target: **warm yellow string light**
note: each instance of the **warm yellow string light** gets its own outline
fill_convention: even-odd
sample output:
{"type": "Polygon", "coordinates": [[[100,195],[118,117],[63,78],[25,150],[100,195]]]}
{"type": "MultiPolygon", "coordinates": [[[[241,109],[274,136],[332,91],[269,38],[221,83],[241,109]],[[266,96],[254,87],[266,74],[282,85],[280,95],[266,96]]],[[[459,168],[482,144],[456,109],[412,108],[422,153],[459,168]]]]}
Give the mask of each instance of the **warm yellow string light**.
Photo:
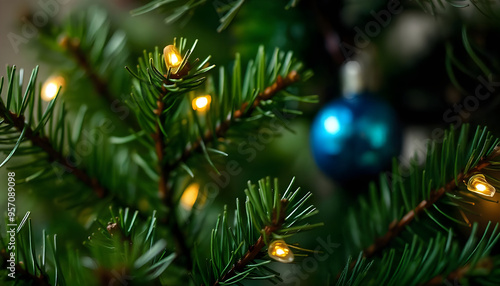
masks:
{"type": "Polygon", "coordinates": [[[484,175],[482,174],[476,174],[469,179],[467,185],[467,189],[473,192],[486,196],[493,197],[496,191],[495,187],[488,183],[484,175]]]}
{"type": "Polygon", "coordinates": [[[280,262],[285,263],[290,263],[294,261],[294,255],[293,253],[284,240],[274,240],[269,246],[268,251],[268,255],[272,258],[280,262]]]}
{"type": "Polygon", "coordinates": [[[53,100],[56,96],[58,92],[60,87],[64,89],[65,83],[65,81],[63,77],[59,76],[52,76],[43,84],[42,89],[41,96],[42,100],[47,101],[47,102],[53,100]]]}
{"type": "Polygon", "coordinates": [[[180,202],[182,207],[187,210],[191,210],[196,201],[198,197],[200,185],[196,183],[191,183],[186,189],[182,195],[181,198],[180,202]]]}
{"type": "Polygon", "coordinates": [[[166,65],[167,68],[172,68],[172,73],[176,74],[177,70],[177,69],[180,65],[182,61],[182,58],[180,54],[177,50],[174,45],[169,45],[165,47],[163,52],[166,65]]]}
{"type": "Polygon", "coordinates": [[[203,111],[209,108],[211,101],[211,96],[209,95],[204,95],[206,96],[201,96],[197,97],[192,100],[192,107],[194,110],[203,111]]]}

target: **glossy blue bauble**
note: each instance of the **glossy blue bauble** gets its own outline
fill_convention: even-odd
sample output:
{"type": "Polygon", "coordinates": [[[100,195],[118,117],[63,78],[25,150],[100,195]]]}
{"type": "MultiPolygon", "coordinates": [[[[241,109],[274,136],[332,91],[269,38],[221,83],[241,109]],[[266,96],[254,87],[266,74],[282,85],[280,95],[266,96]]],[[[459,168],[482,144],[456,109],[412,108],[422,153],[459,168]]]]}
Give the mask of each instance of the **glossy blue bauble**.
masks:
{"type": "Polygon", "coordinates": [[[334,179],[340,181],[347,181],[356,177],[377,174],[390,164],[393,156],[397,156],[401,148],[402,134],[397,118],[391,107],[384,102],[365,95],[359,95],[352,98],[342,98],[334,100],[323,107],[316,116],[312,124],[310,137],[312,151],[315,161],[322,171],[334,179]]]}

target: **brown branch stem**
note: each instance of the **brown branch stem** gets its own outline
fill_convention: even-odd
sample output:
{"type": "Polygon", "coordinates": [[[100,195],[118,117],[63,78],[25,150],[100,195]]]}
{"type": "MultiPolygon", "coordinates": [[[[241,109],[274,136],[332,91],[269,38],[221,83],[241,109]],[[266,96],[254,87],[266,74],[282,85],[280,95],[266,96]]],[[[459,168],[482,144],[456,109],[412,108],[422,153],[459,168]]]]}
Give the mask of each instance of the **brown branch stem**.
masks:
{"type": "MultiPolygon", "coordinates": [[[[90,80],[94,88],[98,95],[106,100],[111,107],[111,110],[126,110],[130,109],[120,100],[116,97],[108,87],[106,80],[100,77],[95,71],[92,66],[83,50],[81,49],[79,41],[76,39],[72,39],[65,35],[60,42],[60,45],[69,52],[76,62],[83,70],[90,80]]],[[[137,122],[133,118],[133,116],[130,116],[127,110],[127,114],[124,116],[119,116],[119,118],[126,121],[130,126],[134,128],[138,127],[137,122]]]]}
{"type": "Polygon", "coordinates": [[[165,137],[158,122],[163,122],[161,119],[163,111],[165,107],[163,100],[167,93],[166,89],[164,88],[157,101],[157,109],[154,110],[155,115],[161,120],[156,121],[155,132],[152,136],[155,143],[155,151],[157,156],[158,162],[159,179],[158,186],[158,195],[159,197],[167,208],[167,218],[166,223],[170,225],[170,230],[174,238],[178,257],[182,257],[186,258],[186,265],[189,269],[192,266],[190,249],[187,244],[186,237],[181,228],[175,210],[175,208],[170,191],[167,185],[170,174],[170,171],[165,166],[165,137]]]}
{"type": "Polygon", "coordinates": [[[272,225],[266,226],[264,227],[265,237],[262,234],[258,239],[256,243],[250,246],[248,250],[242,258],[235,264],[232,267],[224,276],[216,281],[212,286],[218,286],[222,282],[226,281],[231,278],[238,274],[238,272],[243,271],[245,267],[255,259],[265,245],[265,242],[270,235],[281,228],[284,222],[286,213],[286,208],[288,204],[288,200],[281,200],[281,205],[279,217],[274,214],[273,222],[272,225]]]}
{"type": "Polygon", "coordinates": [[[66,171],[72,174],[82,182],[93,189],[93,190],[99,198],[103,198],[109,194],[109,192],[105,187],[101,185],[97,179],[88,175],[84,169],[79,168],[70,162],[59,152],[54,148],[48,138],[39,136],[40,134],[35,134],[32,128],[27,125],[24,120],[24,116],[7,111],[8,112],[14,126],[20,133],[25,129],[24,136],[27,140],[31,141],[33,145],[37,146],[43,150],[48,156],[48,161],[56,163],[66,171]]]}
{"type": "MultiPolygon", "coordinates": [[[[232,122],[237,119],[242,119],[251,116],[252,112],[259,106],[262,101],[269,100],[279,92],[294,83],[300,80],[300,77],[297,71],[293,70],[285,78],[278,76],[275,82],[271,85],[264,89],[264,91],[260,93],[250,107],[248,102],[243,103],[239,110],[235,111],[232,117],[229,117],[215,129],[215,137],[220,138],[225,136],[232,122]]],[[[201,149],[201,142],[208,142],[214,138],[213,132],[209,130],[201,137],[197,139],[194,143],[187,146],[181,156],[171,163],[166,169],[170,172],[174,170],[182,163],[187,161],[190,157],[193,154],[201,149]]]]}
{"type": "Polygon", "coordinates": [[[91,66],[85,54],[80,47],[80,43],[75,39],[71,39],[66,36],[60,41],[60,45],[68,51],[78,64],[85,72],[89,78],[98,94],[111,104],[113,104],[114,100],[115,100],[111,94],[112,94],[108,87],[107,83],[98,76],[94,71],[91,66]]]}

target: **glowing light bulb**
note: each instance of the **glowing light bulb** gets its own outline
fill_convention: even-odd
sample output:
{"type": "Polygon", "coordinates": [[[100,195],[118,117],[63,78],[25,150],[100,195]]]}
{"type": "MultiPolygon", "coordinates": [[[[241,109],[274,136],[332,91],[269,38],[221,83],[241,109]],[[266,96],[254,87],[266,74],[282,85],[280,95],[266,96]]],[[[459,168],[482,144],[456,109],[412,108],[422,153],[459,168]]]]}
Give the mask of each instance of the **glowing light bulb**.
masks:
{"type": "Polygon", "coordinates": [[[42,100],[47,101],[47,102],[53,100],[56,96],[61,86],[61,90],[65,85],[65,81],[63,77],[59,76],[51,76],[44,84],[43,83],[41,96],[42,100]]]}
{"type": "Polygon", "coordinates": [[[272,258],[280,262],[285,263],[290,263],[294,261],[294,254],[285,242],[286,241],[280,240],[274,240],[269,246],[268,251],[268,255],[272,258]]]}
{"type": "Polygon", "coordinates": [[[478,184],[477,186],[476,184],[476,189],[481,192],[484,192],[486,190],[486,186],[482,184],[478,184]]]}
{"type": "Polygon", "coordinates": [[[177,50],[174,45],[169,45],[164,48],[163,54],[164,52],[164,57],[167,68],[172,68],[172,72],[175,73],[177,72],[177,69],[180,65],[182,61],[182,57],[181,56],[177,50]]]}
{"type": "Polygon", "coordinates": [[[195,110],[203,111],[207,109],[209,107],[211,100],[211,96],[209,95],[204,95],[206,96],[201,96],[197,97],[192,100],[192,108],[195,110]]]}
{"type": "Polygon", "coordinates": [[[476,174],[469,179],[467,185],[467,189],[470,191],[486,196],[493,197],[496,191],[495,187],[488,183],[484,175],[480,174],[476,174]]]}
{"type": "Polygon", "coordinates": [[[186,189],[182,195],[181,198],[180,202],[182,207],[187,210],[191,210],[196,201],[198,197],[200,185],[196,183],[191,183],[186,189]]]}
{"type": "Polygon", "coordinates": [[[180,62],[179,58],[174,54],[173,53],[169,55],[170,59],[170,64],[173,66],[177,66],[180,62]]]}

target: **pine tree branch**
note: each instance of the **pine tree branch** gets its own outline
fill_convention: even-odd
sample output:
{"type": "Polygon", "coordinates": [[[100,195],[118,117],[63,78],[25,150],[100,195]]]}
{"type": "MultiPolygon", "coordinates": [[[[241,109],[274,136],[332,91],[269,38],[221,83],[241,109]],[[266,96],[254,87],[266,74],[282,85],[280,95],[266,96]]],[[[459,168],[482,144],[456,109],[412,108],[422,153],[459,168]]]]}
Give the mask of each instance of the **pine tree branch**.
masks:
{"type": "MultiPolygon", "coordinates": [[[[170,213],[167,217],[166,224],[170,223],[172,232],[174,236],[180,254],[186,254],[191,252],[186,244],[186,240],[179,225],[175,214],[174,207],[167,183],[172,171],[176,169],[180,164],[188,160],[190,156],[201,149],[201,142],[211,140],[213,136],[211,131],[207,132],[203,137],[198,139],[195,143],[187,147],[181,156],[171,164],[165,167],[162,164],[164,157],[165,142],[163,134],[160,129],[160,126],[156,122],[156,133],[152,135],[155,142],[155,148],[159,163],[160,174],[159,185],[159,196],[163,201],[170,213]]],[[[252,113],[262,101],[269,100],[280,91],[301,79],[299,75],[296,71],[292,71],[283,79],[279,74],[275,82],[261,93],[257,97],[253,103],[252,106],[248,107],[249,103],[244,103],[239,110],[235,111],[232,118],[229,118],[217,127],[215,132],[217,137],[221,138],[225,136],[231,124],[232,120],[237,119],[242,119],[251,116],[252,113]]],[[[157,102],[158,109],[155,110],[155,115],[160,116],[164,107],[163,98],[166,94],[162,94],[157,102]]],[[[260,249],[263,245],[258,248],[256,244],[256,249],[260,249]]],[[[186,265],[191,265],[191,262],[186,265]]]]}
{"type": "Polygon", "coordinates": [[[169,196],[167,186],[168,177],[168,173],[163,166],[164,164],[165,140],[164,135],[159,124],[161,121],[161,115],[164,109],[164,104],[163,99],[166,95],[166,90],[164,89],[164,93],[162,93],[157,101],[157,109],[154,110],[155,115],[160,119],[156,121],[155,132],[152,136],[155,143],[155,151],[157,156],[159,173],[160,173],[159,182],[158,186],[159,196],[161,200],[169,200],[168,198],[169,196]]]}
{"type": "MultiPolygon", "coordinates": [[[[299,81],[300,77],[297,71],[293,70],[284,78],[279,75],[274,83],[266,88],[264,91],[260,93],[250,107],[248,102],[245,102],[239,109],[234,112],[233,116],[228,118],[218,126],[215,131],[216,138],[223,138],[228,131],[232,122],[236,119],[242,119],[250,117],[252,113],[259,105],[263,101],[271,99],[274,96],[280,91],[286,88],[292,84],[299,81]]],[[[174,170],[182,163],[186,162],[193,154],[201,149],[201,142],[208,142],[214,138],[212,131],[208,130],[204,136],[199,138],[192,144],[186,147],[182,155],[173,162],[167,167],[168,172],[172,172],[174,170]]]]}
{"type": "Polygon", "coordinates": [[[97,179],[88,175],[84,169],[78,168],[69,162],[60,152],[55,149],[46,137],[41,137],[39,133],[34,133],[32,128],[25,123],[24,116],[13,113],[9,111],[4,112],[9,112],[13,125],[20,132],[25,129],[25,138],[33,143],[32,144],[42,149],[48,156],[48,162],[55,162],[59,164],[67,171],[71,173],[82,182],[93,189],[93,190],[99,198],[103,198],[109,194],[109,191],[103,186],[100,183],[97,179]]]}
{"type": "Polygon", "coordinates": [[[217,280],[212,286],[217,286],[221,283],[233,277],[243,270],[249,264],[255,259],[265,245],[265,242],[270,235],[274,232],[278,231],[282,226],[285,220],[286,214],[286,208],[288,204],[288,200],[285,199],[281,200],[280,214],[277,216],[275,212],[272,225],[265,226],[264,230],[264,234],[259,237],[256,243],[250,246],[248,250],[245,254],[222,278],[217,280]]]}
{"type": "MultiPolygon", "coordinates": [[[[293,261],[294,254],[286,255],[283,260],[279,259],[280,251],[276,256],[266,248],[277,251],[279,243],[288,244],[284,240],[291,239],[295,234],[304,232],[323,225],[323,223],[311,223],[305,220],[318,213],[314,205],[309,205],[308,201],[312,195],[309,191],[304,195],[299,195],[301,188],[293,188],[294,178],[284,192],[280,191],[278,179],[267,178],[258,180],[258,184],[254,184],[250,181],[246,182],[248,187],[244,190],[245,196],[245,206],[241,209],[238,198],[236,201],[236,208],[231,218],[225,205],[223,213],[219,216],[210,236],[209,258],[200,257],[198,251],[194,251],[195,266],[192,275],[197,285],[241,285],[244,280],[268,280],[276,284],[279,280],[278,273],[265,266],[275,260],[285,263],[293,261]]],[[[303,253],[295,253],[296,256],[308,256],[303,253]]],[[[297,247],[296,251],[309,251],[297,247]]]]}
{"type": "Polygon", "coordinates": [[[167,208],[168,213],[166,223],[170,225],[170,229],[174,238],[176,245],[178,257],[183,257],[187,258],[186,265],[189,269],[192,265],[190,250],[186,242],[186,238],[179,225],[177,216],[175,212],[174,205],[170,191],[167,185],[170,173],[168,169],[164,167],[165,151],[165,137],[158,122],[163,122],[161,118],[165,107],[163,99],[167,95],[167,91],[164,87],[157,101],[157,109],[153,110],[159,120],[156,121],[155,132],[152,136],[155,143],[155,150],[158,160],[159,177],[158,190],[159,197],[167,208]]]}
{"type": "Polygon", "coordinates": [[[432,191],[428,200],[424,200],[419,203],[416,208],[405,214],[401,220],[392,222],[386,234],[379,238],[371,245],[364,250],[363,253],[365,257],[369,258],[380,252],[384,248],[409,224],[413,221],[414,218],[432,206],[447,192],[453,191],[457,186],[455,182],[460,181],[476,173],[489,166],[491,160],[500,155],[500,147],[495,147],[492,153],[486,158],[479,161],[476,167],[471,169],[465,174],[461,171],[457,176],[457,180],[453,179],[444,186],[438,189],[432,191]]]}
{"type": "MultiPolygon", "coordinates": [[[[116,110],[123,109],[129,109],[116,97],[115,97],[109,88],[107,83],[105,79],[103,79],[96,73],[87,57],[84,52],[81,48],[78,40],[69,38],[70,37],[66,36],[60,41],[60,45],[67,50],[77,63],[84,71],[89,78],[93,86],[95,91],[99,94],[100,97],[104,98],[109,105],[114,107],[116,110]]],[[[131,127],[137,127],[137,122],[132,119],[133,116],[127,116],[124,118],[131,127]]]]}
{"type": "Polygon", "coordinates": [[[98,94],[102,97],[109,103],[113,103],[114,99],[111,92],[108,87],[105,81],[98,76],[96,72],[92,68],[90,63],[87,58],[85,54],[80,47],[78,40],[74,39],[70,39],[67,35],[60,41],[60,45],[68,51],[78,64],[85,72],[89,78],[98,94]]]}

